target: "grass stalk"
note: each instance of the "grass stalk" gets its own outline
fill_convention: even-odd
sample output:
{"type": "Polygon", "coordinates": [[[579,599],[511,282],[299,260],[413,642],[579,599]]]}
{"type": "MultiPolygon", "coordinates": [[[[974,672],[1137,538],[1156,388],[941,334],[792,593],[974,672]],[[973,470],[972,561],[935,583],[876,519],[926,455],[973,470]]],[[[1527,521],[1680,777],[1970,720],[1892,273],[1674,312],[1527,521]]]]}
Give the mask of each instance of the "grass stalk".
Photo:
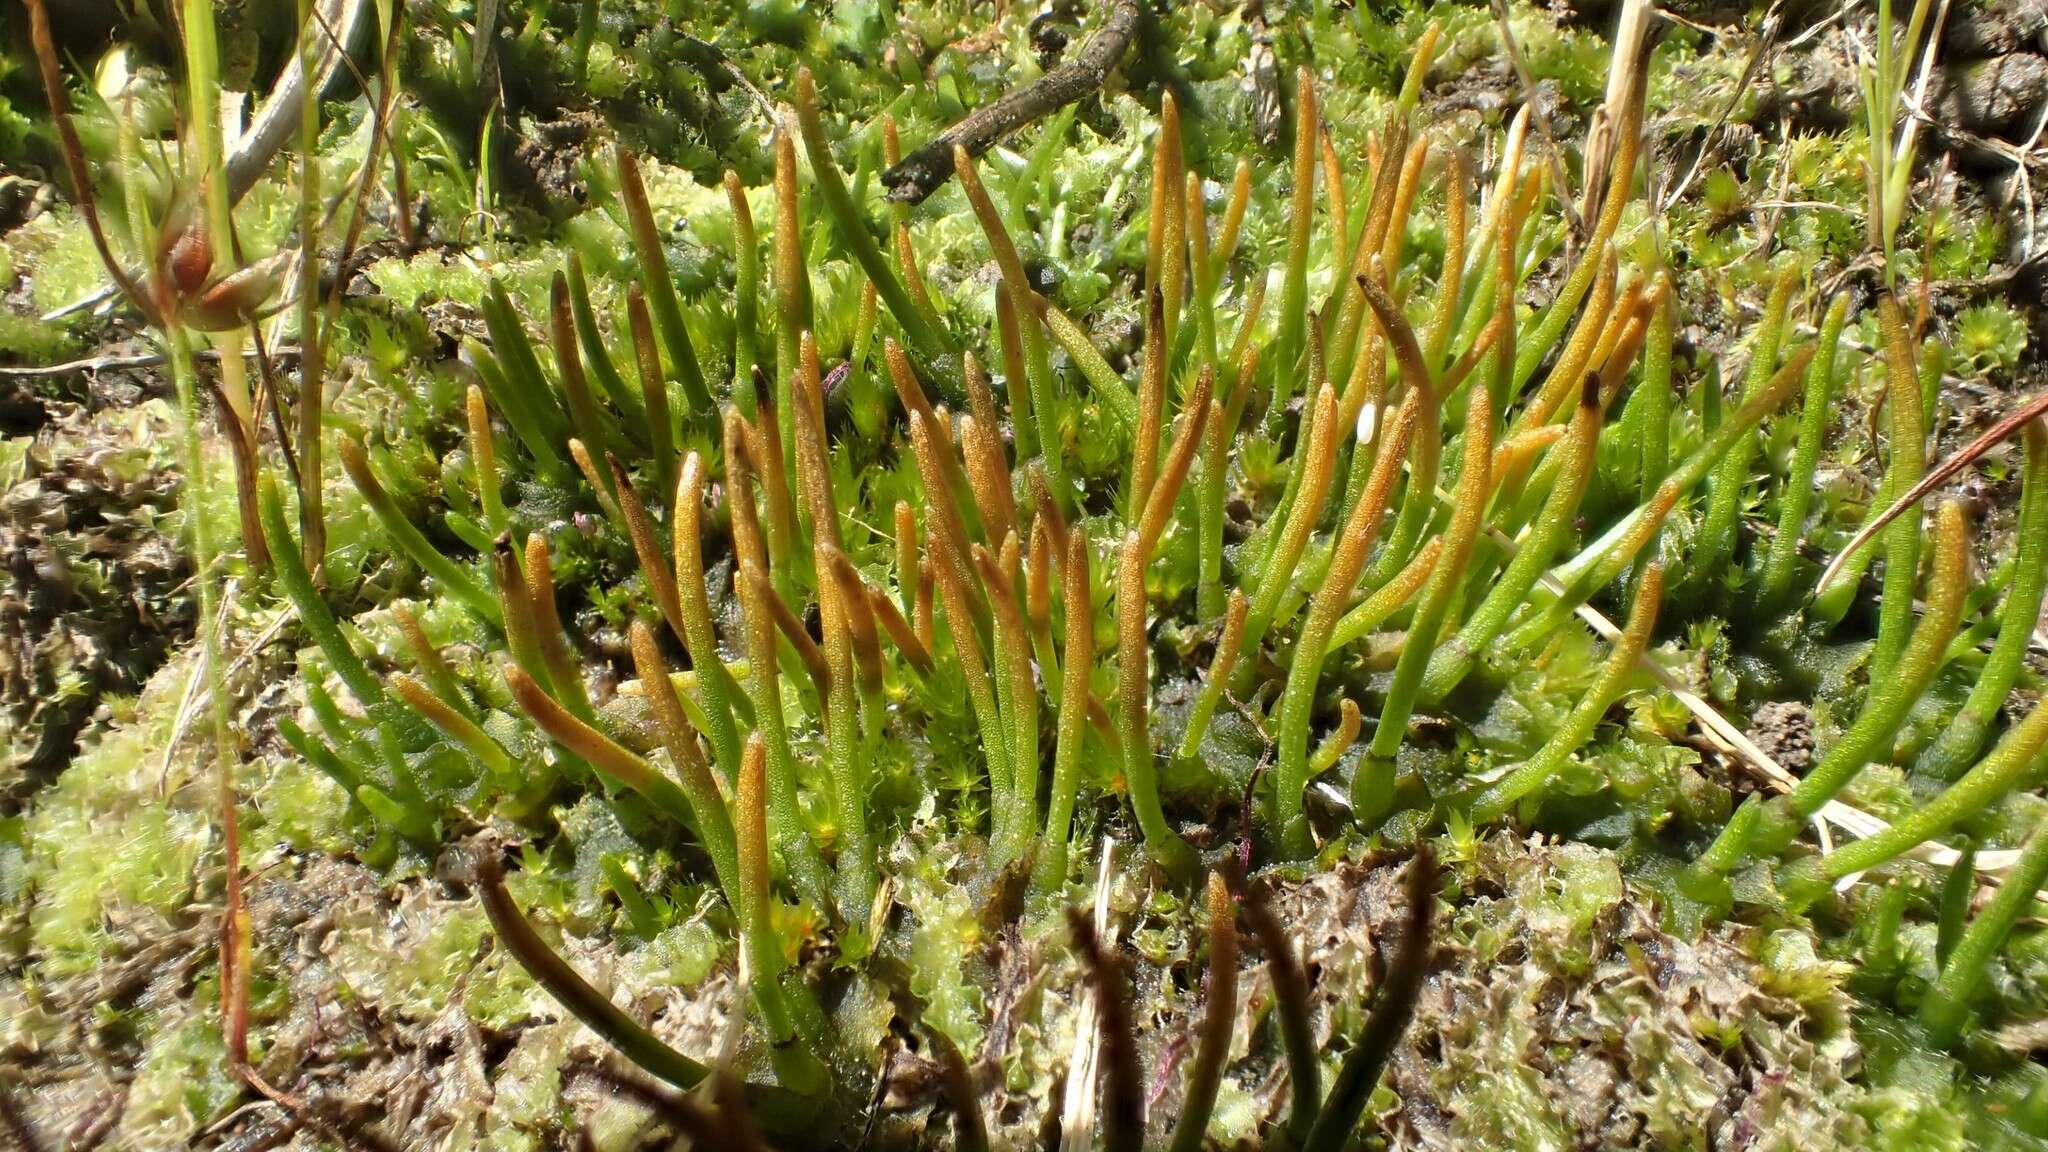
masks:
{"type": "MultiPolygon", "coordinates": [[[[581,257],[572,249],[565,260],[566,282],[576,346],[580,350],[582,366],[623,418],[623,432],[635,445],[649,447],[658,463],[665,448],[672,473],[673,439],[656,434],[658,427],[650,425],[648,412],[640,392],[630,389],[618,372],[597,319],[581,257]]],[[[636,284],[629,286],[629,291],[638,290],[636,284]]]]}
{"type": "Polygon", "coordinates": [[[1138,399],[1095,346],[1086,328],[1049,301],[1034,293],[1029,302],[1054,338],[1086,380],[1100,403],[1126,428],[1135,429],[1139,421],[1138,399]]]}
{"type": "MultiPolygon", "coordinates": [[[[574,310],[567,276],[559,269],[551,279],[549,321],[557,376],[566,399],[571,421],[577,435],[589,449],[602,454],[621,450],[623,446],[614,442],[604,418],[598,408],[585,373],[574,322],[574,310]]],[[[610,491],[609,477],[599,488],[610,491]]]]}
{"type": "Polygon", "coordinates": [[[1596,253],[1604,253],[1618,227],[1623,210],[1631,199],[1633,175],[1640,144],[1637,132],[1625,132],[1617,142],[1615,157],[1602,207],[1584,255],[1577,263],[1528,340],[1522,343],[1516,357],[1510,393],[1518,393],[1535,372],[1576,311],[1597,271],[1596,253]]]}
{"type": "Polygon", "coordinates": [[[1017,569],[1019,548],[1013,531],[1004,538],[1000,555],[992,555],[980,545],[973,546],[974,561],[993,608],[993,639],[1005,722],[1010,731],[1011,788],[1008,798],[999,798],[1008,808],[1009,843],[997,846],[996,860],[1000,866],[1021,858],[1036,839],[1039,762],[1037,693],[1032,666],[1028,627],[1009,574],[1017,569]]]}
{"type": "Polygon", "coordinates": [[[467,715],[450,705],[435,691],[413,677],[400,673],[391,676],[387,682],[395,695],[478,761],[490,776],[500,781],[513,779],[515,771],[508,753],[467,715]]]}
{"type": "Polygon", "coordinates": [[[1444,545],[1444,537],[1438,536],[1427,541],[1398,573],[1342,617],[1332,634],[1330,651],[1338,651],[1375,630],[1408,603],[1422,588],[1433,570],[1444,545]]]}
{"type": "MultiPolygon", "coordinates": [[[[1884,491],[1891,496],[1907,491],[1924,474],[1926,429],[1913,346],[1902,310],[1894,296],[1880,295],[1878,313],[1888,382],[1886,404],[1889,427],[1889,455],[1884,491]]],[[[1895,520],[1885,531],[1885,573],[1880,601],[1878,635],[1871,659],[1872,681],[1888,678],[1907,642],[1913,614],[1914,589],[1918,579],[1921,533],[1920,516],[1911,513],[1895,520]]]]}

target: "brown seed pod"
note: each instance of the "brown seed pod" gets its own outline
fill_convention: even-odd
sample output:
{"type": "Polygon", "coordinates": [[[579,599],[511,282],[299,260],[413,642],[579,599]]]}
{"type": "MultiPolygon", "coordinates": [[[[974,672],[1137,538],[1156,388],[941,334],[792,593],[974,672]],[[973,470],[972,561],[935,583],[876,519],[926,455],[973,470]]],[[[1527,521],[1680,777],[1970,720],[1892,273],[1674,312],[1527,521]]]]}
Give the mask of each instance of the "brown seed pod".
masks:
{"type": "Polygon", "coordinates": [[[195,224],[184,229],[171,241],[165,262],[172,282],[179,296],[190,296],[199,292],[205,285],[212,271],[213,257],[211,245],[203,229],[195,224]]]}

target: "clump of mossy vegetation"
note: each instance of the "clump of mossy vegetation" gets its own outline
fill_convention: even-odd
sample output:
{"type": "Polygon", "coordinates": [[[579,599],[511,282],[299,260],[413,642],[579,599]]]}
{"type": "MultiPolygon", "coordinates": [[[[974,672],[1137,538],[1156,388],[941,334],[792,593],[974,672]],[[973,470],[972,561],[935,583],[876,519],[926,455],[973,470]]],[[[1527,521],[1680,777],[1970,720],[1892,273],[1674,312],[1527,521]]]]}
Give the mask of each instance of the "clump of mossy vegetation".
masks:
{"type": "MultiPolygon", "coordinates": [[[[49,119],[37,128],[76,205],[19,242],[95,264],[176,400],[178,503],[134,497],[91,515],[160,518],[190,566],[193,642],[62,760],[83,713],[69,709],[0,820],[10,1062],[89,1043],[138,1053],[130,1069],[0,1085],[6,1131],[138,1146],[631,1147],[678,1136],[694,1147],[1642,1147],[2043,1147],[2048,1084],[2031,1062],[2048,974],[2032,915],[2048,872],[2040,790],[2048,728],[2031,653],[2048,576],[2048,428],[2035,401],[1966,409],[1966,387],[2035,365],[2027,311],[1994,294],[1937,307],[1936,285],[1988,275],[2001,225],[1963,215],[1907,106],[1938,56],[1945,6],[1855,15],[1857,119],[1836,130],[1733,140],[1756,68],[1698,27],[1625,3],[1611,41],[1530,8],[1156,10],[1131,0],[996,18],[952,44],[953,6],[753,4],[698,13],[302,2],[285,39],[189,0],[147,64],[112,56],[88,86],[67,75],[43,0],[26,17],[49,119]],[[290,121],[262,156],[217,111],[266,55],[290,60],[264,109],[290,121]],[[1014,135],[940,130],[1000,98],[1031,111],[1014,135]],[[1947,480],[1967,467],[2003,496],[1971,502],[1947,480]],[[1455,77],[1493,67],[1491,105],[1455,77]]],[[[48,313],[97,287],[62,266],[30,292],[48,313]]],[[[75,330],[25,326],[9,354],[47,363],[75,330]]],[[[6,480],[64,474],[23,446],[6,480]]]]}

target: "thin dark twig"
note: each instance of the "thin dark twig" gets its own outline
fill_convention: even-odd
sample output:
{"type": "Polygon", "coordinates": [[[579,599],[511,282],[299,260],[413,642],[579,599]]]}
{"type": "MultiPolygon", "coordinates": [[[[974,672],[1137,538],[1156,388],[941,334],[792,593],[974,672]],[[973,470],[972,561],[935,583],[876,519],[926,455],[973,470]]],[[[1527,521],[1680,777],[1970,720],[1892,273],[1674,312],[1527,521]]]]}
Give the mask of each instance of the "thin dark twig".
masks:
{"type": "MultiPolygon", "coordinates": [[[[394,4],[391,8],[391,19],[380,63],[378,100],[373,107],[372,133],[347,230],[337,258],[336,275],[326,302],[322,328],[330,328],[336,323],[345,287],[349,279],[348,268],[366,223],[368,198],[377,183],[376,177],[397,91],[395,73],[402,42],[404,4],[394,4]]],[[[301,258],[316,259],[317,253],[307,252],[301,258]]]]}
{"type": "Polygon", "coordinates": [[[253,350],[259,369],[259,380],[263,390],[259,403],[267,410],[271,418],[275,435],[286,464],[288,475],[295,490],[303,490],[300,479],[297,455],[287,428],[275,373],[275,363],[270,355],[260,324],[252,322],[249,327],[253,340],[253,350]]]}
{"type": "Polygon", "coordinates": [[[606,1088],[645,1107],[691,1142],[694,1148],[718,1148],[723,1126],[699,1104],[687,1095],[633,1072],[603,1064],[576,1065],[573,1074],[601,1082],[606,1088]]]}
{"type": "Polygon", "coordinates": [[[9,1134],[24,1152],[44,1152],[49,1146],[28,1119],[15,1096],[10,1076],[6,1079],[0,1079],[0,1129],[9,1134]]]}
{"type": "Polygon", "coordinates": [[[1141,1061],[1136,1040],[1126,982],[1120,961],[1104,949],[1087,914],[1079,908],[1069,909],[1070,931],[1096,989],[1101,1032],[1106,1068],[1102,1132],[1105,1152],[1139,1152],[1143,1145],[1145,1126],[1141,1061]]]}
{"type": "Polygon", "coordinates": [[[1098,90],[1129,48],[1146,13],[1142,0],[1111,0],[1112,6],[1099,30],[1067,61],[1031,82],[1011,90],[991,103],[967,115],[881,174],[891,200],[918,204],[954,175],[954,147],[964,147],[970,156],[978,156],[1008,134],[1098,90]]]}
{"type": "Polygon", "coordinates": [[[2048,413],[2048,393],[2044,393],[2022,405],[1927,473],[1923,478],[1856,533],[1828,565],[1814,586],[1816,591],[1829,585],[1847,561],[1864,545],[1898,517],[1963,468],[1980,458],[1996,445],[2010,437],[2027,423],[2048,413]]]}
{"type": "Polygon", "coordinates": [[[1291,1103],[1286,1128],[1296,1144],[1305,1138],[1320,1108],[1320,1065],[1317,1045],[1311,1025],[1308,982],[1293,942],[1270,906],[1270,895],[1264,884],[1253,884],[1245,889],[1240,909],[1266,958],[1291,1084],[1291,1103]]]}
{"type": "Polygon", "coordinates": [[[681,1089],[693,1088],[710,1072],[704,1065],[677,1052],[625,1013],[589,983],[543,941],[514,902],[504,883],[503,867],[494,851],[484,850],[474,855],[474,876],[477,892],[499,941],[559,1003],[638,1066],[681,1089]]]}
{"type": "Polygon", "coordinates": [[[1350,1140],[1381,1073],[1412,1018],[1428,966],[1431,930],[1436,901],[1437,867],[1433,848],[1424,840],[1412,858],[1406,878],[1407,918],[1387,970],[1386,981],[1376,994],[1372,1012],[1357,1045],[1348,1053],[1303,1147],[1305,1152],[1339,1152],[1350,1140]]]}
{"type": "Polygon", "coordinates": [[[100,219],[83,145],[72,121],[45,0],[24,0],[30,13],[31,39],[54,125],[58,132],[61,155],[73,183],[76,202],[102,263],[124,297],[154,325],[159,316],[153,302],[115,256],[100,219]]]}
{"type": "MultiPolygon", "coordinates": [[[[125,356],[99,355],[47,365],[31,366],[0,366],[0,380],[11,379],[34,380],[91,372],[129,370],[158,367],[168,362],[167,353],[145,353],[125,356]]],[[[219,350],[211,347],[193,349],[192,358],[198,362],[214,362],[220,358],[219,350]]],[[[296,357],[300,353],[298,347],[287,345],[271,350],[278,359],[296,357]]],[[[252,357],[257,353],[252,349],[243,351],[245,356],[252,357]]]]}

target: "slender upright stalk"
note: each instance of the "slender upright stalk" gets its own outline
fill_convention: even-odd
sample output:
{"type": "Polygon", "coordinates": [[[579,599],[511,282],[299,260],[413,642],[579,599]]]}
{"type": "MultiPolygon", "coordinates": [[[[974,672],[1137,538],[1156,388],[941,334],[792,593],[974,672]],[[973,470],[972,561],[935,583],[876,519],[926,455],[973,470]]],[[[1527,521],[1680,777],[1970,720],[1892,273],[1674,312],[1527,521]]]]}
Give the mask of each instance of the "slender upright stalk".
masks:
{"type": "MultiPolygon", "coordinates": [[[[1830,304],[1822,322],[1815,355],[1809,365],[1795,458],[1783,485],[1777,529],[1765,562],[1758,590],[1758,602],[1768,608],[1782,604],[1789,591],[1799,542],[1805,537],[1807,515],[1814,490],[1813,482],[1833,411],[1836,353],[1848,314],[1848,294],[1839,292],[1830,304]]],[[[1653,331],[1650,347],[1654,354],[1659,346],[1653,331]]],[[[1664,359],[1668,376],[1668,345],[1664,359]]]]}
{"type": "Polygon", "coordinates": [[[1303,805],[1309,779],[1307,739],[1310,715],[1331,636],[1345,608],[1379,531],[1409,437],[1413,434],[1420,407],[1435,403],[1426,386],[1413,388],[1388,428],[1362,493],[1334,540],[1332,556],[1321,586],[1311,599],[1309,613],[1299,633],[1279,708],[1277,765],[1273,774],[1275,836],[1284,852],[1297,858],[1309,855],[1312,845],[1303,805]]]}
{"type": "Polygon", "coordinates": [[[1040,894],[1055,892],[1065,881],[1073,811],[1078,793],[1094,656],[1094,606],[1091,599],[1090,550],[1084,533],[1072,533],[1063,565],[1064,644],[1060,654],[1062,677],[1057,718],[1053,775],[1049,796],[1045,840],[1033,885],[1040,894]]]}
{"type": "MultiPolygon", "coordinates": [[[[1761,814],[1754,836],[1745,844],[1731,844],[1719,857],[1775,853],[1790,843],[1801,825],[1852,781],[1872,759],[1889,753],[1893,736],[1938,669],[1957,627],[1969,579],[1968,528],[1960,502],[1944,503],[1937,516],[1936,562],[1926,609],[1891,677],[1873,681],[1863,708],[1855,721],[1819,762],[1789,793],[1772,799],[1761,814]]],[[[1724,842],[1734,835],[1733,825],[1721,835],[1724,842]]]]}
{"type": "Polygon", "coordinates": [[[744,416],[751,420],[757,415],[755,401],[749,382],[758,361],[757,349],[761,268],[758,232],[739,176],[729,168],[723,175],[723,185],[733,220],[735,256],[734,329],[732,398],[744,416]]]}
{"type": "Polygon", "coordinates": [[[1194,1062],[1189,1071],[1181,1112],[1176,1122],[1168,1152],[1201,1152],[1230,1050],[1237,1003],[1238,951],[1235,904],[1222,872],[1210,873],[1205,900],[1208,946],[1207,993],[1194,1062]]]}
{"type": "Polygon", "coordinates": [[[1583,255],[1527,341],[1523,342],[1515,362],[1512,392],[1519,392],[1548,354],[1583,299],[1597,269],[1595,254],[1603,252],[1617,230],[1623,210],[1630,200],[1635,164],[1638,157],[1640,141],[1636,132],[1625,132],[1618,141],[1615,158],[1601,212],[1583,255]]]}
{"type": "MultiPolygon", "coordinates": [[[[748,656],[747,693],[756,718],[756,733],[765,743],[768,768],[769,818],[785,863],[802,894],[825,908],[833,904],[822,855],[803,821],[797,794],[797,772],[785,725],[778,664],[776,607],[781,603],[763,568],[768,562],[752,489],[756,471],[747,430],[735,411],[728,408],[724,426],[726,493],[731,512],[733,545],[740,572],[735,584],[744,623],[744,646],[748,656]]],[[[771,446],[775,438],[764,434],[757,439],[771,446]]]]}
{"type": "Polygon", "coordinates": [[[1663,591],[1663,566],[1653,560],[1644,571],[1621,636],[1612,648],[1595,681],[1535,756],[1485,789],[1472,803],[1471,812],[1474,825],[1492,823],[1547,783],[1592,734],[1599,721],[1615,703],[1651,639],[1663,591]]]}
{"type": "MultiPolygon", "coordinates": [[[[1491,479],[1494,393],[1506,380],[1509,361],[1505,353],[1496,353],[1496,369],[1468,400],[1459,479],[1445,541],[1412,619],[1366,758],[1353,777],[1354,814],[1368,828],[1386,814],[1384,806],[1394,795],[1394,756],[1401,744],[1438,635],[1462,587],[1465,566],[1484,520],[1491,479]]],[[[1420,351],[1410,332],[1396,342],[1419,393],[1431,393],[1420,351]]],[[[1398,316],[1382,314],[1383,324],[1398,316]]]]}
{"type": "Polygon", "coordinates": [[[559,616],[548,541],[544,534],[537,532],[529,535],[525,552],[525,573],[536,635],[556,695],[580,718],[590,722],[595,716],[583,680],[581,667],[570,647],[569,639],[559,616]]]}
{"type": "MultiPolygon", "coordinates": [[[[810,283],[804,261],[803,236],[798,207],[798,179],[794,135],[785,127],[776,132],[773,183],[776,210],[773,237],[772,284],[776,303],[774,392],[777,411],[789,412],[791,379],[798,367],[800,333],[812,329],[810,283]]],[[[792,428],[784,426],[780,440],[781,461],[788,462],[793,455],[792,428]]]]}
{"type": "Polygon", "coordinates": [[[615,149],[617,175],[630,228],[635,257],[641,267],[640,283],[652,307],[655,322],[670,364],[676,374],[691,412],[701,419],[712,410],[712,402],[684,318],[636,158],[622,147],[615,149]]]}
{"type": "Polygon", "coordinates": [[[1008,809],[1009,843],[997,845],[995,859],[999,866],[1022,857],[1036,836],[1039,763],[1037,690],[1032,669],[1027,624],[1010,575],[1017,568],[1019,551],[1014,531],[1005,537],[1000,555],[992,555],[978,544],[973,550],[975,564],[993,608],[993,637],[1002,710],[1010,741],[1011,786],[1007,797],[1001,799],[1008,809]]]}
{"type": "Polygon", "coordinates": [[[2024,435],[2025,467],[2022,492],[2014,529],[2016,548],[2013,577],[2001,609],[1998,636],[1967,699],[1940,737],[1920,756],[1916,770],[1938,780],[1954,780],[1978,752],[2018,676],[2034,633],[2048,580],[2048,422],[2037,419],[2027,424],[2024,435]]]}
{"type": "MultiPolygon", "coordinates": [[[[1886,399],[1889,435],[1885,493],[1894,496],[1911,488],[1925,470],[1925,423],[1913,347],[1902,310],[1894,296],[1884,293],[1877,303],[1888,385],[1886,399]]],[[[1873,682],[1888,678],[1905,647],[1913,616],[1914,589],[1918,579],[1921,532],[1918,513],[1899,516],[1885,532],[1885,572],[1879,610],[1878,634],[1870,665],[1873,682]]]]}
{"type": "Polygon", "coordinates": [[[1230,459],[1229,448],[1233,431],[1227,420],[1223,401],[1212,401],[1211,410],[1205,421],[1197,511],[1198,557],[1197,612],[1201,619],[1213,619],[1224,611],[1224,589],[1222,578],[1225,526],[1225,506],[1230,459]]]}
{"type": "Polygon", "coordinates": [[[1987,974],[1990,965],[2018,920],[2033,906],[2042,883],[2048,879],[2048,828],[2037,827],[2025,844],[2017,863],[2006,875],[1993,897],[1971,924],[1921,1004],[1920,1018],[1935,1044],[1951,1044],[1960,1033],[1970,1014],[1970,1001],[1987,974]]]}
{"type": "MultiPolygon", "coordinates": [[[[320,262],[318,258],[322,199],[319,176],[319,92],[316,84],[304,83],[301,88],[298,170],[299,184],[298,217],[300,253],[296,308],[300,354],[294,442],[300,477],[298,492],[303,561],[309,571],[319,574],[325,564],[326,532],[322,478],[325,395],[325,335],[320,326],[320,262]]],[[[317,75],[320,37],[315,28],[314,0],[298,0],[298,58],[303,77],[317,75]]]]}
{"type": "Polygon", "coordinates": [[[1138,527],[1125,536],[1117,583],[1118,667],[1117,721],[1124,747],[1122,763],[1132,805],[1153,861],[1171,877],[1184,878],[1192,873],[1196,862],[1193,851],[1168,824],[1161,807],[1150,730],[1151,702],[1145,573],[1154,546],[1163,533],[1188,472],[1207,412],[1213,385],[1213,374],[1204,370],[1186,404],[1171,448],[1148,495],[1138,527]]]}
{"type": "Polygon", "coordinates": [[[1288,399],[1288,381],[1296,370],[1303,352],[1307,309],[1307,279],[1310,239],[1314,222],[1318,121],[1316,90],[1309,70],[1305,65],[1296,71],[1296,113],[1287,252],[1280,305],[1279,329],[1275,339],[1275,363],[1280,369],[1273,406],[1282,407],[1288,399]]]}
{"type": "Polygon", "coordinates": [[[820,1096],[830,1090],[831,1074],[799,1037],[781,981],[787,967],[775,925],[766,821],[767,798],[765,745],[759,734],[750,735],[742,756],[733,809],[737,846],[737,865],[744,909],[739,921],[748,983],[771,1048],[771,1060],[783,1086],[805,1096],[820,1096]]]}
{"type": "Polygon", "coordinates": [[[682,629],[677,638],[683,641],[698,677],[698,694],[707,719],[707,734],[721,772],[730,780],[738,772],[740,748],[738,729],[734,723],[731,700],[737,691],[723,662],[708,597],[700,539],[706,473],[702,458],[693,451],[683,460],[673,504],[673,553],[682,629]]]}
{"type": "MultiPolygon", "coordinates": [[[[1701,580],[1724,581],[1731,575],[1724,570],[1734,557],[1743,494],[1756,448],[1752,438],[1746,437],[1736,442],[1709,479],[1709,506],[1688,565],[1701,580]]],[[[1800,282],[1797,263],[1787,263],[1781,270],[1769,294],[1762,317],[1752,331],[1749,363],[1743,395],[1745,401],[1762,391],[1774,371],[1790,298],[1800,282]]]]}
{"type": "Polygon", "coordinates": [[[808,331],[800,337],[799,366],[792,383],[798,490],[811,515],[814,571],[818,573],[818,600],[824,653],[830,675],[826,704],[826,764],[831,777],[841,844],[838,855],[841,911],[851,922],[863,924],[874,899],[877,882],[874,855],[866,823],[867,757],[860,741],[858,687],[855,682],[851,610],[844,589],[829,577],[832,555],[843,550],[838,513],[831,486],[829,451],[815,347],[808,331]]]}
{"type": "MultiPolygon", "coordinates": [[[[1337,435],[1340,430],[1335,392],[1325,384],[1315,398],[1309,420],[1304,473],[1282,532],[1276,539],[1274,551],[1262,567],[1244,631],[1248,648],[1256,653],[1279,606],[1282,595],[1296,585],[1297,565],[1321,516],[1335,468],[1337,435]]],[[[1240,689],[1248,688],[1250,665],[1237,678],[1240,689]]]]}

